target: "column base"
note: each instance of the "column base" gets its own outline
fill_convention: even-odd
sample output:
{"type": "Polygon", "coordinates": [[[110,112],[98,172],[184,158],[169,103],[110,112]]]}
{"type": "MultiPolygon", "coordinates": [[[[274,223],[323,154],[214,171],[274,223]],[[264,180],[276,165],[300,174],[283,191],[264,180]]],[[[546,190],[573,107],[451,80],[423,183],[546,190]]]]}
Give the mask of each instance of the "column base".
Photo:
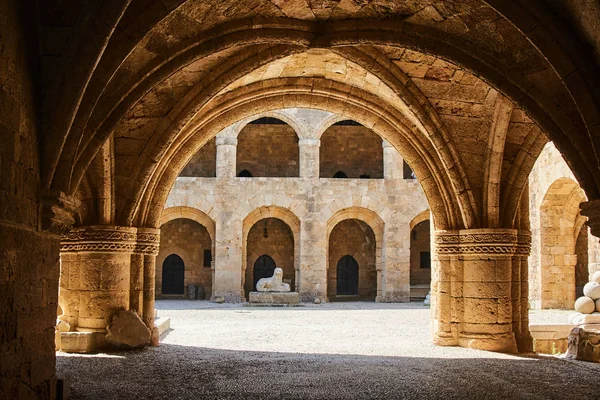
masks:
{"type": "Polygon", "coordinates": [[[518,353],[517,344],[513,333],[493,334],[463,334],[458,337],[458,345],[461,347],[489,351],[505,353],[518,353]]]}
{"type": "Polygon", "coordinates": [[[62,332],[60,335],[61,348],[60,350],[67,353],[96,353],[106,348],[106,344],[105,333],[97,332],[62,332]]]}

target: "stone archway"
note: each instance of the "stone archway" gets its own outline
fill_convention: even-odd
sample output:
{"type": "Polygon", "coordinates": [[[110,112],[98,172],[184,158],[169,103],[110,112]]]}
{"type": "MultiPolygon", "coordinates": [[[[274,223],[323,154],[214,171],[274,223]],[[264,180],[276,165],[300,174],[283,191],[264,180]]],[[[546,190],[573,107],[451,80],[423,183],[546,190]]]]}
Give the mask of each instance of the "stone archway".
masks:
{"type": "MultiPolygon", "coordinates": [[[[300,220],[292,211],[278,206],[263,206],[252,211],[245,217],[242,223],[242,257],[241,264],[242,268],[241,279],[241,288],[246,297],[251,289],[251,285],[253,281],[250,267],[254,265],[255,260],[265,253],[264,248],[260,247],[249,251],[249,237],[252,230],[261,231],[258,226],[261,221],[266,225],[268,235],[269,223],[281,233],[282,240],[285,240],[285,230],[288,229],[290,235],[291,249],[283,250],[280,254],[266,254],[275,259],[276,266],[289,267],[291,262],[291,270],[284,270],[284,279],[290,280],[292,290],[300,291],[300,220]],[[290,252],[292,258],[283,265],[283,259],[287,260],[290,252]]],[[[278,253],[277,243],[269,243],[274,252],[278,253]]],[[[265,225],[260,233],[264,237],[264,231],[265,225]]]]}
{"type": "Polygon", "coordinates": [[[385,295],[386,278],[395,279],[391,270],[387,277],[383,258],[384,246],[384,222],[376,213],[368,209],[360,207],[351,207],[339,211],[329,218],[327,225],[326,245],[327,249],[327,296],[334,298],[336,285],[336,266],[340,258],[346,255],[352,255],[364,267],[359,269],[359,296],[366,299],[373,299],[377,301],[384,301],[385,295]],[[342,241],[347,237],[351,237],[349,241],[334,248],[338,241],[342,241]],[[332,236],[338,227],[339,238],[332,242],[332,236]],[[360,287],[361,277],[364,283],[360,287]]]}
{"type": "Polygon", "coordinates": [[[586,199],[583,191],[576,182],[568,178],[560,178],[551,185],[545,195],[540,208],[540,213],[541,263],[540,267],[541,303],[541,308],[556,308],[571,309],[575,300],[575,268],[577,263],[576,246],[577,237],[585,219],[579,215],[579,204],[586,199]]]}

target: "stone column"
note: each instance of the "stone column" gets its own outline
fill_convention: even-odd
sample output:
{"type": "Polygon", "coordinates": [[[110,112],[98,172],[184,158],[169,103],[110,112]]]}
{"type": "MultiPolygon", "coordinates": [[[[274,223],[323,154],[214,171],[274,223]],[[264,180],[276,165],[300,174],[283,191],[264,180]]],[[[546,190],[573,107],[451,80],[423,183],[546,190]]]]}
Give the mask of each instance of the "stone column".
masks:
{"type": "MultiPolygon", "coordinates": [[[[158,255],[160,239],[160,230],[151,228],[139,228],[137,234],[136,256],[141,258],[141,272],[143,276],[143,283],[141,287],[143,291],[141,308],[138,312],[146,325],[151,330],[154,326],[155,290],[156,256],[158,255]]],[[[130,306],[133,310],[133,305],[130,306]]]]}
{"type": "Polygon", "coordinates": [[[319,157],[320,139],[316,138],[301,138],[299,141],[300,172],[300,177],[305,178],[318,178],[319,174],[320,156],[319,157]]]}
{"type": "Polygon", "coordinates": [[[68,285],[71,299],[75,297],[77,318],[76,330],[83,332],[106,332],[106,326],[110,324],[112,315],[122,309],[128,310],[130,303],[130,268],[131,258],[136,246],[136,228],[111,226],[90,226],[73,229],[63,237],[61,244],[61,256],[68,265],[68,285]]]}
{"type": "Polygon", "coordinates": [[[233,212],[229,211],[222,211],[216,219],[215,246],[215,263],[213,279],[213,292],[211,298],[212,301],[240,302],[244,302],[245,298],[242,283],[242,221],[233,218],[233,212]]]}
{"type": "Polygon", "coordinates": [[[406,223],[400,223],[392,217],[392,221],[386,221],[383,234],[383,243],[381,243],[382,250],[378,249],[378,256],[381,272],[378,284],[378,294],[376,298],[376,302],[410,302],[410,226],[406,223]]]}
{"type": "Polygon", "coordinates": [[[232,178],[236,176],[236,164],[237,142],[237,138],[219,134],[216,138],[216,178],[232,178]]]}
{"type": "Polygon", "coordinates": [[[327,300],[327,261],[328,253],[327,230],[326,221],[322,221],[318,219],[319,213],[314,213],[317,218],[314,219],[310,216],[301,221],[300,240],[300,268],[298,282],[298,291],[302,302],[311,302],[318,298],[323,302],[327,300]]]}
{"type": "Polygon", "coordinates": [[[388,142],[384,139],[382,143],[383,151],[384,179],[403,179],[403,159],[399,152],[388,142]]]}
{"type": "MultiPolygon", "coordinates": [[[[142,293],[145,257],[154,257],[158,250],[158,230],[139,229],[131,227],[111,226],[88,226],[73,229],[63,236],[61,243],[61,287],[60,302],[64,314],[60,317],[71,324],[71,331],[87,335],[75,335],[62,343],[70,348],[66,351],[85,352],[94,352],[105,346],[104,338],[107,326],[111,324],[113,315],[121,310],[136,310],[141,316],[146,312],[144,308],[146,299],[142,293]]],[[[153,317],[153,308],[149,315],[153,317]]]]}
{"type": "Polygon", "coordinates": [[[519,324],[523,301],[522,284],[523,275],[521,262],[529,254],[530,236],[511,229],[472,229],[455,231],[437,231],[435,235],[435,270],[432,278],[432,316],[434,328],[434,341],[440,345],[454,345],[485,350],[505,352],[518,352],[516,331],[521,333],[522,329],[519,324]]]}

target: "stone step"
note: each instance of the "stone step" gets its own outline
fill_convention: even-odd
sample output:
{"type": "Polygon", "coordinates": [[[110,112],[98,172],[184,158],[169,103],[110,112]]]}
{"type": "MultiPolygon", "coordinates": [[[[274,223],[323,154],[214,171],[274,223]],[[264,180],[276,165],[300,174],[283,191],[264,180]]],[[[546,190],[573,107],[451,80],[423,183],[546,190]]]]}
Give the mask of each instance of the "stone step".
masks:
{"type": "Polygon", "coordinates": [[[159,333],[159,337],[165,332],[170,329],[170,318],[164,317],[157,317],[159,318],[155,318],[155,325],[158,329],[159,333]]]}
{"type": "Polygon", "coordinates": [[[430,286],[428,285],[416,285],[410,287],[410,295],[411,299],[423,299],[426,297],[430,290],[430,286]]]}

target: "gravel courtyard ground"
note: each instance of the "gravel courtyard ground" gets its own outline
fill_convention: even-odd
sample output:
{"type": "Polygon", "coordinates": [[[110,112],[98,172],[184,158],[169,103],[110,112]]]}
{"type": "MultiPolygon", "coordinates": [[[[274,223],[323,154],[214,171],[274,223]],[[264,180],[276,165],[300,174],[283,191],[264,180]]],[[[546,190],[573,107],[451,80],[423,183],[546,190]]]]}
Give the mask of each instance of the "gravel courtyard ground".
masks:
{"type": "MultiPolygon", "coordinates": [[[[600,365],[568,361],[555,357],[515,356],[458,348],[432,346],[429,332],[429,309],[418,303],[398,304],[346,303],[325,304],[291,308],[259,308],[206,302],[157,300],[158,314],[171,318],[171,330],[162,337],[160,347],[131,352],[91,355],[73,355],[57,352],[57,373],[70,375],[72,399],[375,399],[600,399],[600,365]]],[[[532,320],[549,321],[562,320],[562,314],[532,313],[532,320]]]]}

